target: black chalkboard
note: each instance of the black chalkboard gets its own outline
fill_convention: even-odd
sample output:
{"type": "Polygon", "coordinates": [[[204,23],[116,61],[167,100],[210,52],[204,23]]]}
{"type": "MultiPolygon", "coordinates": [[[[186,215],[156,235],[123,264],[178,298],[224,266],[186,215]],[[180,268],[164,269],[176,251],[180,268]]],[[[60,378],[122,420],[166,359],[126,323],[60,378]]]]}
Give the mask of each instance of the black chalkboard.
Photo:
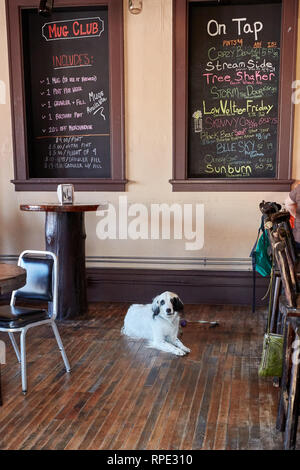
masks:
{"type": "Polygon", "coordinates": [[[87,10],[78,10],[72,9],[54,12],[49,18],[39,16],[36,10],[23,10],[22,15],[25,87],[27,122],[27,142],[29,174],[30,178],[111,178],[110,137],[109,53],[108,38],[108,7],[100,7],[87,10]]]}
{"type": "Polygon", "coordinates": [[[208,6],[199,1],[189,5],[189,47],[188,90],[189,99],[188,112],[188,172],[190,178],[276,178],[277,163],[280,66],[281,14],[281,3],[274,3],[239,5],[228,5],[208,6]]]}

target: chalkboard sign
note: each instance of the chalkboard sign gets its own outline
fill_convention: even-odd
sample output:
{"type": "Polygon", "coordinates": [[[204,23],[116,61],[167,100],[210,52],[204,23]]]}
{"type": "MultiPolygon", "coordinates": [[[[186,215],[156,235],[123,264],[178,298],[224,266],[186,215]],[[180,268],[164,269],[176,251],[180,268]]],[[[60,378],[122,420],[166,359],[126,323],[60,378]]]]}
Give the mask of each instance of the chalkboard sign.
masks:
{"type": "Polygon", "coordinates": [[[48,18],[39,16],[36,10],[23,10],[22,13],[27,122],[27,137],[29,178],[111,178],[111,149],[110,98],[108,9],[106,5],[91,9],[79,10],[72,9],[56,11],[48,18]]]}
{"type": "Polygon", "coordinates": [[[234,179],[267,178],[275,178],[277,174],[277,157],[278,139],[281,32],[282,3],[265,4],[233,5],[210,6],[201,2],[191,2],[189,6],[188,109],[188,178],[234,179]]]}

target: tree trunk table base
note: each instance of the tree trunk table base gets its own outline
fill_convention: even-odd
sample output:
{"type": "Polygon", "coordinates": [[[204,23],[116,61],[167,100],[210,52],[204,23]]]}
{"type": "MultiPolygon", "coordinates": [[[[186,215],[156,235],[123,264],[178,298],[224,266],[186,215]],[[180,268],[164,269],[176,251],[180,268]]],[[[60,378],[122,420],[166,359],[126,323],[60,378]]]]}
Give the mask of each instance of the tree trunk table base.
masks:
{"type": "Polygon", "coordinates": [[[46,213],[45,234],[46,250],[55,253],[59,259],[58,280],[58,320],[64,319],[65,320],[74,318],[86,314],[88,307],[87,303],[86,282],[85,249],[85,243],[86,237],[84,221],[84,213],[73,213],[67,212],[63,213],[51,212],[46,213]]]}

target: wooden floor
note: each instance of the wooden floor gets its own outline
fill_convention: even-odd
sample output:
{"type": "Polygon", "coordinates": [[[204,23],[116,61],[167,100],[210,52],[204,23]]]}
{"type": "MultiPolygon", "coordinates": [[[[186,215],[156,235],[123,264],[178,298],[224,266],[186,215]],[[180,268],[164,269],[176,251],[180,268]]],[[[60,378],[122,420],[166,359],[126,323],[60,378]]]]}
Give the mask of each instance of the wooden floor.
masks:
{"type": "Polygon", "coordinates": [[[28,332],[28,370],[29,390],[26,398],[21,394],[20,369],[7,337],[0,332],[0,339],[7,341],[7,363],[2,369],[3,406],[0,410],[0,449],[204,449],[282,449],[282,436],[275,429],[278,394],[270,379],[259,379],[257,371],[261,353],[265,314],[261,311],[254,315],[245,307],[215,306],[185,306],[186,320],[220,320],[220,326],[212,329],[191,322],[183,330],[183,342],[193,350],[189,356],[177,357],[148,348],[143,341],[134,341],[120,335],[123,318],[127,308],[127,304],[92,304],[87,319],[58,324],[72,368],[71,374],[66,374],[57,348],[49,327],[36,328],[28,332]]]}

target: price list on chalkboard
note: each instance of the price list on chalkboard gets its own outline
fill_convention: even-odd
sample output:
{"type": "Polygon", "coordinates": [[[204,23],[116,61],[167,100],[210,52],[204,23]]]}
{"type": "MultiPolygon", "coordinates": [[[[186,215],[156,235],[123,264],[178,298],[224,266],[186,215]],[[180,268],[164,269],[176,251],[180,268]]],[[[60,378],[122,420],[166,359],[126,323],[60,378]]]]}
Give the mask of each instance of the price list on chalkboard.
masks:
{"type": "Polygon", "coordinates": [[[277,170],[277,157],[279,110],[278,106],[280,73],[281,3],[244,5],[206,6],[197,2],[190,4],[189,21],[189,108],[188,157],[190,178],[275,178],[277,170]]]}
{"type": "Polygon", "coordinates": [[[55,12],[48,18],[39,17],[36,10],[23,10],[24,56],[26,57],[25,70],[28,145],[29,155],[29,169],[30,177],[37,178],[107,178],[111,177],[110,146],[110,110],[109,77],[108,22],[107,6],[90,11],[65,11],[55,12]]]}

